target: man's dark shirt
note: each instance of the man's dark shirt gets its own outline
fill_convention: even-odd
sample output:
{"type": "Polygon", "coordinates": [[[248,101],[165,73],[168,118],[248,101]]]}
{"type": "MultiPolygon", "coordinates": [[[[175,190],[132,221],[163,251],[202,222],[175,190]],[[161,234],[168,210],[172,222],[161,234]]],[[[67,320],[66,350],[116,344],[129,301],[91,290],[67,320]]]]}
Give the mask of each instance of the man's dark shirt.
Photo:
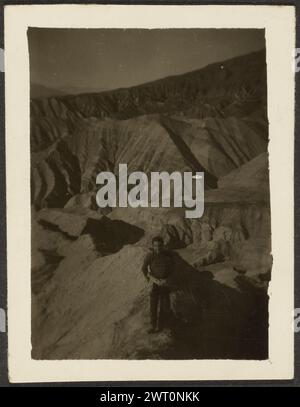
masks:
{"type": "Polygon", "coordinates": [[[147,278],[148,274],[148,265],[150,268],[150,275],[158,279],[165,279],[173,272],[174,264],[172,256],[170,252],[164,250],[159,254],[153,253],[155,252],[150,252],[145,258],[142,268],[143,273],[147,278]]]}

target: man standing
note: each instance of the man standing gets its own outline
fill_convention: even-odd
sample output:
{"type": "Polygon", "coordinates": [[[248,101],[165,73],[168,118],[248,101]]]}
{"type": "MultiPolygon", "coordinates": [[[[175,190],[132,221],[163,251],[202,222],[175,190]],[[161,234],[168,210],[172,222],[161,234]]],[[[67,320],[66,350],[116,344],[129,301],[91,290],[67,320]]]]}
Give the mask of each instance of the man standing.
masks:
{"type": "Polygon", "coordinates": [[[163,239],[159,236],[152,238],[152,250],[145,258],[143,265],[142,270],[146,278],[152,285],[150,295],[150,307],[151,327],[148,332],[151,333],[159,332],[163,327],[166,321],[166,315],[170,307],[170,299],[169,295],[170,289],[168,283],[168,278],[173,271],[174,267],[174,264],[172,256],[169,252],[164,249],[164,244],[163,239]]]}

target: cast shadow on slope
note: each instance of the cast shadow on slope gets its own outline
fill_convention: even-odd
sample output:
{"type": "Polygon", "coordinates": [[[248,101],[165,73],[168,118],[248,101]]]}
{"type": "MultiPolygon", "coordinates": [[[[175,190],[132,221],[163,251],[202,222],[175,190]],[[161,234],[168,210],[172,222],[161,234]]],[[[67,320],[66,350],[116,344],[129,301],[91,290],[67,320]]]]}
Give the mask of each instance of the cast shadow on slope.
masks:
{"type": "Polygon", "coordinates": [[[121,220],[111,220],[104,216],[101,219],[101,227],[98,227],[100,223],[98,219],[89,218],[82,234],[89,234],[93,240],[96,250],[100,252],[102,255],[111,254],[117,252],[125,245],[130,244],[134,244],[140,240],[144,235],[144,230],[121,220]]]}
{"type": "Polygon", "coordinates": [[[180,286],[188,295],[186,300],[184,294],[181,298],[175,296],[175,309],[177,314],[183,314],[184,318],[175,318],[175,323],[173,327],[174,336],[178,347],[183,354],[192,358],[199,355],[203,358],[238,359],[264,359],[268,357],[268,297],[264,290],[253,285],[243,276],[236,276],[237,289],[221,284],[213,279],[213,274],[208,271],[198,272],[180,257],[176,256],[180,273],[176,273],[180,282],[184,279],[186,283],[180,286]],[[185,302],[190,302],[190,312],[185,315],[187,307],[185,302]]]}
{"type": "Polygon", "coordinates": [[[149,301],[147,296],[141,296],[137,299],[130,315],[118,324],[118,339],[112,346],[111,358],[149,359],[245,359],[262,360],[268,358],[268,296],[264,290],[253,285],[243,276],[236,276],[236,289],[217,282],[212,273],[208,271],[199,272],[189,264],[178,254],[174,253],[176,265],[173,277],[171,297],[171,308],[168,314],[168,322],[167,329],[155,335],[147,335],[147,324],[149,320],[149,301]]]}

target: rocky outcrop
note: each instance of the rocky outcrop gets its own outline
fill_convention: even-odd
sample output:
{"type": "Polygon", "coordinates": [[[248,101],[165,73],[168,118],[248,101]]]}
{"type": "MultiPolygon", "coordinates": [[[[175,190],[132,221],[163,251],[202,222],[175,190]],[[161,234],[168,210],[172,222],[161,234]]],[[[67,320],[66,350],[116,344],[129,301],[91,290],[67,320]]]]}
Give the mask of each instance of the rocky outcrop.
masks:
{"type": "Polygon", "coordinates": [[[169,248],[178,249],[191,246],[195,253],[193,257],[192,264],[198,269],[205,265],[231,259],[235,268],[240,271],[257,277],[262,274],[266,279],[270,272],[272,262],[270,241],[271,231],[269,201],[268,166],[267,154],[263,153],[219,180],[219,189],[207,191],[205,195],[205,209],[202,218],[189,220],[184,218],[181,212],[170,209],[164,217],[165,222],[158,233],[162,235],[169,248]]]}
{"type": "Polygon", "coordinates": [[[71,238],[75,238],[81,235],[88,222],[88,218],[79,213],[74,213],[66,211],[59,209],[55,210],[55,209],[50,210],[44,209],[39,211],[37,217],[38,222],[45,225],[49,228],[55,228],[57,229],[71,238]]]}

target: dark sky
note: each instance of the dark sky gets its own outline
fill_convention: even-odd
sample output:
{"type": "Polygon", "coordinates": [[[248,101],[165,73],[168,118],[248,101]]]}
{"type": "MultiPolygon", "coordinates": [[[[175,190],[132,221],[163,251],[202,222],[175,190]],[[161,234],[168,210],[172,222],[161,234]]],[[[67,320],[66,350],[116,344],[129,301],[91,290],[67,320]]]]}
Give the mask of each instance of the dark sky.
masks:
{"type": "Polygon", "coordinates": [[[58,89],[67,88],[110,89],[135,85],[171,75],[183,73],[200,68],[214,62],[221,61],[240,55],[264,48],[265,42],[263,30],[244,29],[164,29],[154,30],[132,29],[66,29],[30,28],[28,32],[30,56],[31,82],[58,89]]]}

